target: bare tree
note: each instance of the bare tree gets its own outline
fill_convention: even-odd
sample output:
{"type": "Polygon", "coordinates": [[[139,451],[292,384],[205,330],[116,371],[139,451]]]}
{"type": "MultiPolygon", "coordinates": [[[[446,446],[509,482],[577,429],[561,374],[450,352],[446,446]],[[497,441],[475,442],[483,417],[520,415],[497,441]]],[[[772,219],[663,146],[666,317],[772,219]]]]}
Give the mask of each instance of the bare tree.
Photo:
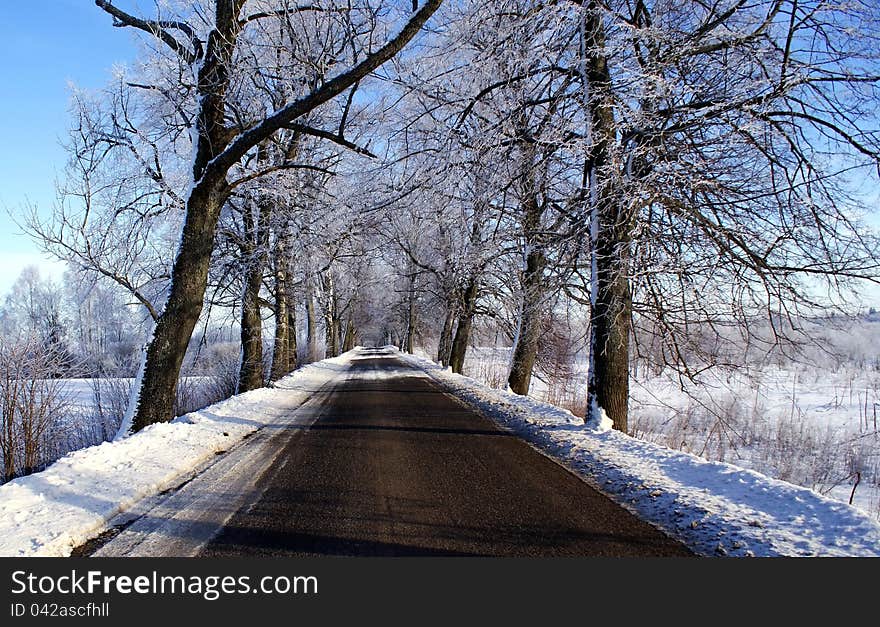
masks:
{"type": "Polygon", "coordinates": [[[692,324],[738,318],[745,324],[758,313],[787,316],[819,304],[822,283],[841,297],[853,279],[877,279],[878,263],[876,241],[858,225],[859,206],[845,188],[847,173],[877,170],[880,142],[872,112],[877,101],[876,6],[793,0],[766,0],[759,2],[603,3],[585,0],[578,5],[586,130],[585,193],[592,215],[591,238],[592,271],[591,366],[588,394],[591,419],[605,411],[618,429],[626,430],[631,327],[634,314],[654,321],[662,331],[667,358],[687,370],[678,345],[692,324]]]}
{"type": "MultiPolygon", "coordinates": [[[[216,0],[205,43],[197,36],[197,29],[183,21],[144,20],[124,12],[105,0],[96,0],[97,5],[112,16],[116,24],[145,31],[165,44],[179,56],[182,63],[191,67],[195,76],[197,107],[193,137],[192,186],[185,199],[186,214],[181,241],[172,270],[169,295],[146,351],[143,371],[123,430],[138,430],[150,424],[170,420],[178,375],[187,345],[202,308],[216,224],[222,205],[236,186],[263,173],[257,172],[231,182],[227,176],[246,154],[274,134],[349,89],[391,58],[411,40],[440,5],[442,0],[428,0],[392,39],[374,51],[365,51],[362,59],[353,58],[352,67],[302,94],[270,114],[244,120],[231,127],[228,122],[227,94],[241,47],[254,27],[267,19],[283,20],[310,9],[290,6],[278,12],[265,12],[243,15],[245,0],[216,0]]],[[[357,46],[358,38],[350,41],[357,46]]]]}

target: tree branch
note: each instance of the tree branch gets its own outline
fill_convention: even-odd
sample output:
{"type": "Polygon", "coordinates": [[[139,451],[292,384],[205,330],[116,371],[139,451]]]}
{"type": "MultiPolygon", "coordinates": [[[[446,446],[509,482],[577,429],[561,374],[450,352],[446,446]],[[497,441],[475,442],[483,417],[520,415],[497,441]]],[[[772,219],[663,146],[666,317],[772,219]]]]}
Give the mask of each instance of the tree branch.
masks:
{"type": "Polygon", "coordinates": [[[350,9],[344,7],[330,8],[326,8],[316,5],[300,5],[295,7],[283,9],[279,9],[274,11],[263,11],[252,14],[243,19],[239,20],[239,25],[243,26],[253,21],[276,17],[284,17],[293,13],[314,12],[334,12],[341,13],[348,12],[350,9]]]}
{"type": "Polygon", "coordinates": [[[286,170],[301,169],[309,170],[319,172],[330,176],[334,176],[335,172],[322,167],[310,164],[294,163],[284,163],[267,167],[246,175],[228,184],[227,189],[231,190],[243,184],[274,172],[286,170]]]}
{"type": "Polygon", "coordinates": [[[349,149],[358,154],[367,156],[371,158],[377,158],[375,154],[370,151],[366,148],[359,146],[339,135],[320,129],[297,123],[290,123],[285,128],[304,134],[328,140],[349,149]]]}
{"type": "Polygon", "coordinates": [[[297,100],[278,110],[259,123],[237,136],[207,167],[226,173],[246,152],[295,120],[335,97],[371,73],[393,57],[420,31],[422,27],[439,7],[444,0],[428,0],[424,6],[409,20],[400,33],[363,61],[348,71],[331,79],[306,96],[297,100]]]}
{"type": "Polygon", "coordinates": [[[203,47],[194,30],[185,22],[145,20],[129,14],[112,5],[111,1],[103,0],[95,0],[95,4],[114,18],[114,26],[119,27],[129,26],[146,32],[158,38],[171,48],[188,64],[192,64],[203,57],[203,47]],[[192,51],[187,49],[180,41],[169,33],[168,29],[181,31],[190,41],[193,47],[192,51]]]}

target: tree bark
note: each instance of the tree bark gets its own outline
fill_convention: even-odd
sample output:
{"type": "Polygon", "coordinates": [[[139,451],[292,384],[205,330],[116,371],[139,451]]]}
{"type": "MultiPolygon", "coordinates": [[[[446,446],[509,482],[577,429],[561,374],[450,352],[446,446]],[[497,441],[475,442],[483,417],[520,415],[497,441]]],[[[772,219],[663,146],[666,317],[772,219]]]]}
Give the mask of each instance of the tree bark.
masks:
{"type": "Polygon", "coordinates": [[[308,281],[306,291],[307,338],[307,362],[311,363],[317,360],[317,321],[314,300],[310,281],[308,281]]]}
{"type": "Polygon", "coordinates": [[[139,390],[133,400],[134,408],[131,427],[135,432],[157,422],[165,422],[172,418],[180,369],[194,328],[201,314],[217,219],[225,198],[217,181],[207,181],[198,186],[191,197],[183,230],[182,243],[172,270],[172,279],[169,297],[154,330],[152,339],[146,351],[139,390]],[[145,404],[140,399],[149,399],[145,404]]]}
{"type": "Polygon", "coordinates": [[[438,354],[437,361],[445,367],[449,367],[452,348],[454,326],[457,314],[457,308],[454,299],[450,298],[446,306],[446,312],[438,346],[438,354]]]}
{"type": "Polygon", "coordinates": [[[415,284],[415,276],[414,269],[411,269],[411,275],[408,296],[407,327],[405,341],[405,349],[408,354],[413,354],[417,322],[416,311],[415,284]]]}
{"type": "Polygon", "coordinates": [[[591,199],[591,271],[590,364],[588,380],[587,420],[599,420],[603,411],[613,423],[614,428],[625,432],[628,428],[629,348],[632,305],[629,277],[630,250],[633,236],[634,220],[626,208],[625,201],[616,197],[612,181],[615,177],[611,154],[616,135],[613,104],[611,94],[611,78],[605,54],[605,34],[600,3],[596,0],[590,0],[584,15],[585,87],[589,92],[587,102],[592,140],[587,166],[588,192],[591,199]]]}
{"type": "Polygon", "coordinates": [[[262,286],[263,272],[267,261],[268,223],[271,213],[271,204],[265,199],[260,199],[259,210],[255,220],[251,207],[246,207],[243,214],[244,230],[244,243],[242,249],[244,268],[241,325],[241,343],[242,355],[236,392],[241,393],[264,386],[262,323],[260,308],[260,291],[262,286]]]}
{"type": "Polygon", "coordinates": [[[274,262],[274,302],[275,330],[271,376],[271,381],[276,381],[286,375],[290,370],[289,337],[290,332],[289,323],[289,310],[287,280],[287,273],[286,238],[285,229],[281,228],[276,235],[275,244],[273,252],[274,262]]]}
{"type": "Polygon", "coordinates": [[[453,342],[450,357],[450,365],[454,373],[464,374],[463,369],[473,321],[478,291],[477,279],[473,276],[469,281],[463,293],[457,328],[453,342]]]}
{"type": "Polygon", "coordinates": [[[527,256],[522,282],[522,309],[518,326],[519,330],[513,352],[508,382],[510,389],[519,395],[528,395],[532,374],[536,360],[542,320],[542,304],[544,297],[543,273],[547,261],[541,249],[532,249],[527,256]]]}
{"type": "Polygon", "coordinates": [[[588,410],[594,414],[603,409],[616,429],[626,432],[628,427],[629,351],[632,303],[628,271],[628,259],[621,258],[621,251],[632,241],[623,233],[618,232],[609,235],[606,242],[601,240],[598,245],[597,280],[596,298],[591,315],[591,329],[590,340],[591,354],[588,387],[588,410]]]}
{"type": "MultiPolygon", "coordinates": [[[[541,239],[541,222],[543,211],[538,196],[536,152],[534,144],[523,142],[522,149],[522,168],[519,178],[519,192],[521,200],[520,217],[526,249],[525,266],[521,276],[521,308],[508,379],[508,385],[513,392],[522,395],[528,395],[533,370],[536,360],[542,320],[541,309],[545,297],[544,272],[547,263],[541,239]]],[[[526,135],[525,128],[521,134],[526,135]]]]}
{"type": "Polygon", "coordinates": [[[289,371],[293,371],[298,367],[299,363],[297,339],[296,313],[293,299],[289,294],[287,299],[288,303],[288,367],[289,371]]]}
{"type": "Polygon", "coordinates": [[[323,312],[325,327],[325,357],[336,357],[339,353],[339,322],[336,303],[335,285],[329,270],[322,278],[323,296],[323,312]]]}
{"type": "Polygon", "coordinates": [[[342,352],[347,352],[353,349],[357,342],[357,330],[350,315],[346,323],[343,343],[342,352]]]}

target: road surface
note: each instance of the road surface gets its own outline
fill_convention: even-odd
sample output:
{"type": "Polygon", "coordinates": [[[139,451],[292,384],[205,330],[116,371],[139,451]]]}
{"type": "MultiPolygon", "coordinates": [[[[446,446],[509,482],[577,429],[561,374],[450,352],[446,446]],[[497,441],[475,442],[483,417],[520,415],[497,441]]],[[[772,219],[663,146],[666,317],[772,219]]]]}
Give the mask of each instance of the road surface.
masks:
{"type": "Polygon", "coordinates": [[[93,553],[97,555],[287,556],[465,556],[686,556],[690,551],[603,496],[579,478],[445,392],[435,381],[391,352],[365,351],[339,377],[291,414],[230,451],[179,490],[162,498],[93,553]]]}

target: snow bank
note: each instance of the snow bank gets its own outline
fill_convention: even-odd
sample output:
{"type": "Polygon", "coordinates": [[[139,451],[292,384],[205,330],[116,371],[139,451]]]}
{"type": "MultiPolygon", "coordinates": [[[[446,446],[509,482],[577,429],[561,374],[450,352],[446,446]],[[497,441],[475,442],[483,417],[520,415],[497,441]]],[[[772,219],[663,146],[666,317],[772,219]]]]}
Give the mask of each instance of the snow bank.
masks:
{"type": "Polygon", "coordinates": [[[425,358],[404,355],[411,363],[424,369],[432,378],[500,424],[514,431],[547,455],[559,461],[644,520],[649,521],[700,554],[740,556],[880,556],[880,525],[857,509],[809,490],[729,464],[714,462],[634,438],[617,431],[603,431],[602,425],[589,426],[566,410],[508,392],[492,389],[467,377],[456,375],[425,358]]]}
{"type": "Polygon", "coordinates": [[[59,460],[42,472],[10,481],[0,487],[0,556],[68,556],[74,548],[105,530],[109,520],[142,499],[178,485],[216,454],[226,450],[279,415],[291,411],[347,367],[355,353],[346,354],[309,365],[278,381],[273,388],[263,388],[242,394],[163,424],[153,425],[127,438],[76,451],[59,460]]]}

